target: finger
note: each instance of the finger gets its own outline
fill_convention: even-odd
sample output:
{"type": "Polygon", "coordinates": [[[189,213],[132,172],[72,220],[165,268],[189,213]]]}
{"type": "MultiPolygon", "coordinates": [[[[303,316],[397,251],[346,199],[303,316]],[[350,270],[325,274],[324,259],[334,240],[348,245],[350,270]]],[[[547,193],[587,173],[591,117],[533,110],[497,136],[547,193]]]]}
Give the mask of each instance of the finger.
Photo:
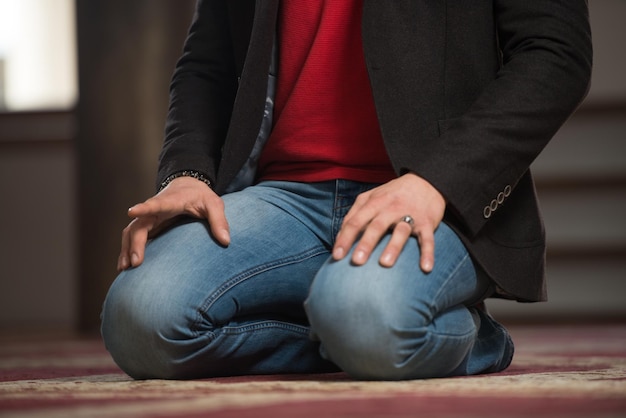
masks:
{"type": "Polygon", "coordinates": [[[136,218],[131,224],[129,236],[129,249],[130,263],[132,267],[137,267],[143,262],[144,258],[145,248],[150,230],[153,228],[156,221],[155,217],[136,218]]]}
{"type": "Polygon", "coordinates": [[[155,218],[136,218],[123,230],[122,235],[121,251],[118,258],[117,269],[121,271],[131,267],[137,267],[143,262],[146,243],[148,238],[148,234],[154,225],[155,218]]]}
{"type": "Polygon", "coordinates": [[[210,203],[207,207],[211,207],[208,211],[208,216],[207,216],[211,232],[215,239],[222,245],[227,246],[230,244],[230,237],[229,226],[225,215],[223,199],[216,197],[210,203]]]}
{"type": "Polygon", "coordinates": [[[198,195],[195,193],[190,193],[188,188],[182,188],[186,193],[180,193],[175,189],[170,189],[168,193],[162,192],[152,197],[141,203],[135,205],[128,209],[128,214],[130,218],[138,218],[148,216],[158,216],[163,219],[171,218],[178,215],[185,213],[188,207],[194,207],[194,198],[198,195]]]}
{"type": "Polygon", "coordinates": [[[434,264],[434,250],[435,246],[434,237],[434,231],[429,228],[419,230],[418,235],[418,239],[420,246],[420,267],[426,274],[432,271],[434,264]]]}
{"type": "Polygon", "coordinates": [[[379,263],[385,267],[392,267],[397,260],[404,246],[412,233],[412,226],[405,222],[399,222],[394,228],[390,240],[380,256],[379,263]]]}
{"type": "Polygon", "coordinates": [[[353,216],[353,217],[345,219],[337,235],[332,255],[335,260],[339,260],[344,258],[367,226],[369,221],[367,216],[360,217],[358,216],[353,216]]]}
{"type": "MultiPolygon", "coordinates": [[[[150,216],[160,214],[171,213],[175,213],[175,209],[172,205],[167,203],[169,201],[167,200],[154,197],[149,199],[142,203],[137,204],[128,209],[128,216],[132,218],[137,218],[146,216],[150,216]]],[[[182,208],[182,205],[179,209],[179,212],[182,208]]]]}
{"type": "Polygon", "coordinates": [[[352,245],[355,241],[359,233],[360,228],[355,224],[351,224],[344,222],[338,234],[337,235],[335,243],[333,247],[332,255],[333,259],[338,260],[343,259],[346,255],[348,250],[352,245]]]}
{"type": "Polygon", "coordinates": [[[117,264],[117,271],[120,272],[130,267],[130,254],[129,256],[130,239],[129,241],[130,234],[129,230],[130,226],[127,226],[122,232],[121,245],[121,249],[117,264]]]}
{"type": "Polygon", "coordinates": [[[118,259],[118,271],[121,271],[133,266],[133,259],[134,257],[137,262],[136,257],[137,256],[133,257],[133,238],[136,233],[136,228],[137,230],[139,220],[135,218],[122,232],[122,238],[120,255],[118,259]]]}
{"type": "Polygon", "coordinates": [[[368,224],[359,241],[352,255],[352,262],[357,265],[362,265],[366,263],[375,247],[380,241],[384,235],[388,232],[391,222],[380,217],[377,217],[368,224]]]}
{"type": "Polygon", "coordinates": [[[353,205],[344,218],[340,230],[337,235],[333,249],[332,255],[334,260],[339,260],[345,257],[347,253],[373,217],[374,214],[364,207],[368,196],[367,192],[358,196],[353,205]]]}

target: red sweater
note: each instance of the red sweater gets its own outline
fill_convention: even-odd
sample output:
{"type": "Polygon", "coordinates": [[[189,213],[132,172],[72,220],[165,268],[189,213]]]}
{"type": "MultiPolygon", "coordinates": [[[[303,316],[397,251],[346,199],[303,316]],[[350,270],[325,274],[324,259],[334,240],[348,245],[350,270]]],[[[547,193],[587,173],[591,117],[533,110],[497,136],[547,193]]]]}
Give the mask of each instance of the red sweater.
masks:
{"type": "Polygon", "coordinates": [[[363,55],[361,33],[362,0],[282,0],[279,15],[279,61],[274,113],[274,128],[261,156],[259,166],[259,179],[311,182],[339,179],[382,183],[396,177],[383,144],[363,55]]]}

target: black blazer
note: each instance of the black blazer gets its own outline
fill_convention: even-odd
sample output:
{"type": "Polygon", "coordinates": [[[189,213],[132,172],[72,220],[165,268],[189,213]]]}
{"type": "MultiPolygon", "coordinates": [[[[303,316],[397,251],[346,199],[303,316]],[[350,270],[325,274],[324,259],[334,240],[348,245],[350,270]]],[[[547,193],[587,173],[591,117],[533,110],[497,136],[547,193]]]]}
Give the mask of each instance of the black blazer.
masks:
{"type": "MultiPolygon", "coordinates": [[[[545,237],[529,166],[586,95],[590,79],[592,51],[586,0],[494,0],[477,2],[473,0],[364,0],[362,23],[364,51],[382,134],[392,163],[398,175],[411,171],[426,179],[446,197],[448,207],[444,220],[458,232],[474,259],[496,283],[499,295],[523,301],[546,300],[544,273],[545,237]]],[[[197,11],[171,84],[170,106],[157,183],[174,172],[190,169],[200,171],[212,180],[217,193],[223,194],[251,153],[262,120],[279,0],[198,0],[197,11]]]]}

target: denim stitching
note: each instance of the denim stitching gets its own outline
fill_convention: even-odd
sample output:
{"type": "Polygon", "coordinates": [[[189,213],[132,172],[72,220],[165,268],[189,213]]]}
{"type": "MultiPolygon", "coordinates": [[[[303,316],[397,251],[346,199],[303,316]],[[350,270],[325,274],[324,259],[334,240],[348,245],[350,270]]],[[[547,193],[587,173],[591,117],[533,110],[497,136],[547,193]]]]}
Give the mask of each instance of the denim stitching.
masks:
{"type": "MultiPolygon", "coordinates": [[[[460,270],[461,266],[465,264],[469,259],[469,255],[466,253],[462,258],[456,265],[456,267],[452,270],[443,284],[439,289],[434,298],[433,301],[437,301],[439,297],[444,291],[444,289],[457,272],[460,270]]],[[[432,332],[432,333],[440,336],[444,336],[450,338],[465,338],[473,332],[468,332],[464,334],[456,334],[440,333],[432,332]]]]}
{"type": "Polygon", "coordinates": [[[308,335],[309,331],[308,327],[292,324],[280,321],[261,321],[237,327],[226,326],[221,328],[222,333],[231,335],[235,334],[242,334],[246,332],[270,328],[279,328],[295,332],[306,335],[308,335]]]}

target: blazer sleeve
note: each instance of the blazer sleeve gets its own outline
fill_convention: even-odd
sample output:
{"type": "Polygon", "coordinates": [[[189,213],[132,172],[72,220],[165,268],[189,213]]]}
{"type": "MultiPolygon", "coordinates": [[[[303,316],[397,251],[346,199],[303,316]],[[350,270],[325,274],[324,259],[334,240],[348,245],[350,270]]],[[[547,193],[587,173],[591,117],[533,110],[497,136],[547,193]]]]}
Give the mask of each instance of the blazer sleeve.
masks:
{"type": "Polygon", "coordinates": [[[157,187],[168,175],[185,170],[196,170],[214,182],[223,143],[228,127],[237,86],[237,79],[228,17],[227,2],[222,0],[198,0],[196,10],[180,59],[175,68],[170,87],[170,99],[163,146],[160,154],[157,181],[157,187]]]}
{"type": "Polygon", "coordinates": [[[534,160],[561,126],[579,105],[588,91],[592,64],[592,49],[587,4],[585,0],[554,1],[550,0],[496,0],[494,4],[499,46],[502,56],[502,65],[496,76],[486,87],[465,113],[452,121],[436,143],[436,149],[422,150],[429,155],[416,171],[434,185],[447,199],[449,208],[468,229],[470,236],[477,234],[489,219],[487,206],[511,194],[534,160]],[[446,171],[443,167],[454,168],[446,171]]]}

